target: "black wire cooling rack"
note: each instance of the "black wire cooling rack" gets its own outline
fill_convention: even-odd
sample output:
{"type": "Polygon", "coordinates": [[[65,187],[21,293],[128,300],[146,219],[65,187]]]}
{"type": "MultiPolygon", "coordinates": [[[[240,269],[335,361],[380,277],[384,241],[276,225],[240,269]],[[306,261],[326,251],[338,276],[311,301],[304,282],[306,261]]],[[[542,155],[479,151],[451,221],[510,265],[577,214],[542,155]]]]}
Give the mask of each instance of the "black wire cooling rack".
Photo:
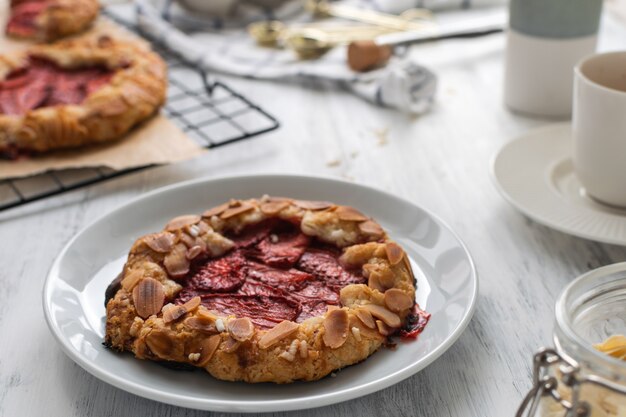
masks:
{"type": "MultiPolygon", "coordinates": [[[[151,39],[153,48],[167,62],[169,70],[168,99],[162,111],[189,136],[206,148],[214,148],[250,138],[279,128],[279,121],[255,104],[223,83],[210,80],[207,73],[186,62],[151,39]]],[[[52,171],[26,178],[0,180],[0,211],[6,210],[73,190],[155,166],[150,165],[117,171],[106,168],[87,168],[52,171]]],[[[137,28],[109,12],[107,16],[131,30],[139,33],[137,28]]]]}

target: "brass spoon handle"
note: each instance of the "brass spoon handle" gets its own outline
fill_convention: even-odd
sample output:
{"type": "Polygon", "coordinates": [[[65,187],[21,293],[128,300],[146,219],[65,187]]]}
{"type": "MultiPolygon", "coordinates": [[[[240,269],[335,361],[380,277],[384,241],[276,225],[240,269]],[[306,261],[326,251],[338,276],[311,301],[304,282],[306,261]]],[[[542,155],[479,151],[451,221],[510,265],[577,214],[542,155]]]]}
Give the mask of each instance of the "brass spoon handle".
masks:
{"type": "Polygon", "coordinates": [[[338,17],[346,19],[359,21],[365,23],[381,26],[400,31],[411,30],[419,30],[430,26],[430,24],[410,21],[400,17],[370,10],[363,9],[346,5],[332,4],[325,0],[310,0],[307,4],[308,9],[315,14],[338,17]]]}

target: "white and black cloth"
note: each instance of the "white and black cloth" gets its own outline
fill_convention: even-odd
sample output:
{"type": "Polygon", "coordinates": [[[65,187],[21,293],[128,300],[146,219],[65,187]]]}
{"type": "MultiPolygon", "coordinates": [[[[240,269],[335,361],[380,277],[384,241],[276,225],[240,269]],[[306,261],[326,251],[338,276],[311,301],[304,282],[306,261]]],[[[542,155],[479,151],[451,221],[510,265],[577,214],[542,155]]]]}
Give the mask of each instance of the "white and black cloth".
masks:
{"type": "MultiPolygon", "coordinates": [[[[166,46],[207,71],[229,74],[247,78],[310,85],[317,83],[331,83],[378,105],[418,114],[426,111],[434,100],[437,84],[437,77],[433,72],[411,59],[394,57],[384,68],[365,73],[352,72],[346,65],[344,47],[336,47],[320,59],[308,61],[298,60],[292,51],[259,47],[246,31],[245,26],[253,21],[265,19],[276,19],[288,22],[306,22],[307,14],[303,9],[300,1],[280,1],[280,6],[267,11],[254,5],[254,0],[240,0],[235,14],[224,18],[216,14],[205,16],[187,11],[172,0],[135,0],[139,27],[148,34],[158,39],[166,46]]],[[[501,3],[505,0],[344,0],[342,1],[386,12],[397,13],[413,7],[442,8],[466,8],[483,5],[501,3]]]]}

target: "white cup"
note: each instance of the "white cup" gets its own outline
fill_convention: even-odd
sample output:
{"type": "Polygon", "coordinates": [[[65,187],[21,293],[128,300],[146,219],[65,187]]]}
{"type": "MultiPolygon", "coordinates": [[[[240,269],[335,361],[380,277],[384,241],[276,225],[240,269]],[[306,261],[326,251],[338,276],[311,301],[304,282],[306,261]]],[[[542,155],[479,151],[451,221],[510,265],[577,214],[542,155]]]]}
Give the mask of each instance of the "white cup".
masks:
{"type": "Polygon", "coordinates": [[[617,206],[626,206],[626,51],[596,54],[582,60],[575,68],[573,111],[574,163],[576,174],[590,197],[607,204],[617,206]]]}

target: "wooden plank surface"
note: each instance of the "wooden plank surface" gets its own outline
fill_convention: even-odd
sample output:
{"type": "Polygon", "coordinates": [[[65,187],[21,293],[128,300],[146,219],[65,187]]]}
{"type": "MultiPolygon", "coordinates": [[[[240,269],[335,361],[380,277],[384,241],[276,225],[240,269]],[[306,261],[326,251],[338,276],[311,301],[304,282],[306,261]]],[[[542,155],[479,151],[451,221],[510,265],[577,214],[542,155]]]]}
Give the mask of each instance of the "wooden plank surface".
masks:
{"type": "MultiPolygon", "coordinates": [[[[197,177],[266,172],[330,175],[388,190],[439,214],[465,240],[476,261],[481,284],[479,301],[473,321],[455,345],[437,361],[417,375],[383,391],[342,404],[293,413],[304,416],[499,416],[512,415],[530,384],[531,356],[537,347],[551,343],[553,304],[560,290],[577,275],[595,267],[626,260],[626,248],[591,242],[563,234],[532,222],[514,210],[497,194],[489,176],[490,160],[499,147],[524,131],[551,121],[525,118],[508,112],[501,103],[503,35],[483,39],[447,42],[419,47],[415,53],[441,76],[437,103],[429,114],[417,118],[375,107],[328,87],[304,88],[226,78],[231,85],[265,107],[284,123],[280,130],[256,139],[216,150],[195,161],[150,170],[5,213],[0,214],[0,416],[160,416],[204,416],[212,414],[165,405],[128,394],[96,379],[66,357],[53,339],[44,322],[40,299],[43,282],[55,255],[78,230],[101,215],[143,192],[168,184],[197,177]]],[[[626,49],[626,29],[610,17],[602,24],[601,49],[626,49]]]]}

